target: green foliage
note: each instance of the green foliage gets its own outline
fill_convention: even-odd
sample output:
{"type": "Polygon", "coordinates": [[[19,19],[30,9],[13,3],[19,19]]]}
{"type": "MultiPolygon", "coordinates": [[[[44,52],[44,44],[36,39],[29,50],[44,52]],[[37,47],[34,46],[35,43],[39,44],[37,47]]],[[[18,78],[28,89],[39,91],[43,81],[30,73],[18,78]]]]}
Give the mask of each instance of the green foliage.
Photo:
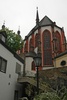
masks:
{"type": "Polygon", "coordinates": [[[62,100],[67,100],[67,92],[66,95],[65,93],[62,100]]]}
{"type": "Polygon", "coordinates": [[[56,93],[50,92],[46,92],[48,93],[43,93],[39,95],[38,95],[33,99],[36,100],[61,100],[60,97],[57,96],[56,93]]]}
{"type": "Polygon", "coordinates": [[[63,100],[67,100],[67,88],[61,98],[63,100]]]}
{"type": "Polygon", "coordinates": [[[9,30],[8,28],[4,29],[6,30],[7,36],[6,44],[14,51],[16,52],[16,51],[20,49],[20,51],[23,45],[23,41],[20,35],[16,34],[14,34],[16,33],[12,31],[14,30],[9,30]]]}
{"type": "Polygon", "coordinates": [[[66,87],[64,91],[64,88],[62,88],[61,91],[62,91],[60,97],[57,93],[51,92],[46,92],[45,94],[45,92],[35,96],[34,100],[67,100],[67,91],[66,87]],[[64,93],[63,94],[63,92],[64,92],[64,93]]]}

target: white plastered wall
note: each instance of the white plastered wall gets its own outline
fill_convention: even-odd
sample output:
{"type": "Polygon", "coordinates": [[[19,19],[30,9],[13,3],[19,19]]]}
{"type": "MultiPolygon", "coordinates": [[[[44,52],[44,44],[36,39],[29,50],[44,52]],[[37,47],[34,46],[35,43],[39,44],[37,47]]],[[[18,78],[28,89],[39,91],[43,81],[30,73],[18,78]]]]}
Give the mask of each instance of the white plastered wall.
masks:
{"type": "Polygon", "coordinates": [[[25,60],[25,71],[28,72],[32,73],[33,75],[31,75],[32,77],[36,72],[37,71],[33,71],[31,68],[32,63],[33,59],[32,57],[26,57],[25,60]]]}
{"type": "MultiPolygon", "coordinates": [[[[18,87],[16,89],[17,80],[18,76],[19,75],[15,73],[16,67],[16,62],[17,62],[21,65],[22,69],[20,70],[23,70],[23,64],[14,57],[12,53],[5,48],[5,47],[0,44],[0,56],[7,60],[7,66],[6,73],[0,72],[0,100],[14,100],[14,92],[18,87]],[[11,77],[8,76],[11,75],[11,77]]],[[[19,89],[20,89],[20,88],[19,87],[19,89]]]]}
{"type": "Polygon", "coordinates": [[[61,30],[59,28],[55,27],[54,28],[54,32],[58,31],[61,35],[61,30]]]}

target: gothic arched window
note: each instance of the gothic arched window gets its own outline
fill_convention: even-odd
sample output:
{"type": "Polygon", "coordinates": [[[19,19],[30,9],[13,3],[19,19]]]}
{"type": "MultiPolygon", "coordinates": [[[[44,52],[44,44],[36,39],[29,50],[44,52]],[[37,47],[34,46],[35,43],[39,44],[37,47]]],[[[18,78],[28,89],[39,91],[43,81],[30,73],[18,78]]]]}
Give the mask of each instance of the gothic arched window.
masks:
{"type": "Polygon", "coordinates": [[[43,44],[44,56],[43,57],[44,61],[44,65],[48,65],[46,66],[52,65],[52,58],[51,45],[51,39],[50,32],[47,30],[45,30],[43,34],[43,44]]]}
{"type": "Polygon", "coordinates": [[[35,64],[33,60],[31,67],[31,70],[35,70],[35,64]]]}
{"type": "Polygon", "coordinates": [[[32,37],[29,42],[29,51],[31,51],[32,43],[32,37]]]}
{"type": "Polygon", "coordinates": [[[27,44],[25,42],[24,52],[28,51],[27,50],[27,44]]]}
{"type": "Polygon", "coordinates": [[[35,36],[35,47],[38,47],[38,42],[40,39],[40,34],[37,33],[35,36]]]}
{"type": "Polygon", "coordinates": [[[56,31],[54,36],[56,39],[55,45],[56,49],[56,52],[59,53],[61,52],[61,45],[60,40],[60,36],[59,32],[56,31]]]}

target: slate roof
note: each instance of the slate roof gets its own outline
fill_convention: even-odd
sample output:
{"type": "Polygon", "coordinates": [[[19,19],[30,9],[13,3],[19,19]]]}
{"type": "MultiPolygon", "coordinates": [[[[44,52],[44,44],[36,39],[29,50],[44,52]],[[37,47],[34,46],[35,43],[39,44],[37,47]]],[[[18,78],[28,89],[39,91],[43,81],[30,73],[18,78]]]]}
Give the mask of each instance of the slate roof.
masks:
{"type": "Polygon", "coordinates": [[[62,56],[67,54],[67,49],[66,51],[59,54],[55,57],[54,56],[54,60],[56,58],[62,57],[62,56]]]}
{"type": "Polygon", "coordinates": [[[46,16],[39,22],[39,25],[37,25],[30,31],[26,37],[25,41],[27,38],[28,37],[32,34],[33,34],[33,33],[37,28],[46,26],[50,26],[54,25],[60,29],[62,29],[62,28],[56,25],[55,22],[54,22],[49,18],[46,16]]]}
{"type": "Polygon", "coordinates": [[[53,21],[46,16],[40,21],[39,25],[40,23],[40,26],[53,24],[53,21]]]}

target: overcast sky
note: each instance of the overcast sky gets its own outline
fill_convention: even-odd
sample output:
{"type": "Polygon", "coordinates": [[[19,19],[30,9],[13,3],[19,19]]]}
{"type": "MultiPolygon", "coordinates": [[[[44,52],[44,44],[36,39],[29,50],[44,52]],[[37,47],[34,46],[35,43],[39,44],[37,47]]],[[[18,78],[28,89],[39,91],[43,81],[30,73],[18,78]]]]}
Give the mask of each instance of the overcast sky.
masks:
{"type": "Polygon", "coordinates": [[[0,30],[1,28],[1,27],[5,19],[5,26],[12,30],[14,30],[14,32],[17,32],[19,25],[20,27],[21,35],[23,39],[24,39],[24,38],[35,25],[36,23],[35,18],[36,20],[36,7],[38,7],[39,14],[39,18],[40,20],[46,15],[53,21],[55,21],[58,26],[63,27],[64,27],[66,38],[67,36],[67,0],[0,0],[0,30]]]}

